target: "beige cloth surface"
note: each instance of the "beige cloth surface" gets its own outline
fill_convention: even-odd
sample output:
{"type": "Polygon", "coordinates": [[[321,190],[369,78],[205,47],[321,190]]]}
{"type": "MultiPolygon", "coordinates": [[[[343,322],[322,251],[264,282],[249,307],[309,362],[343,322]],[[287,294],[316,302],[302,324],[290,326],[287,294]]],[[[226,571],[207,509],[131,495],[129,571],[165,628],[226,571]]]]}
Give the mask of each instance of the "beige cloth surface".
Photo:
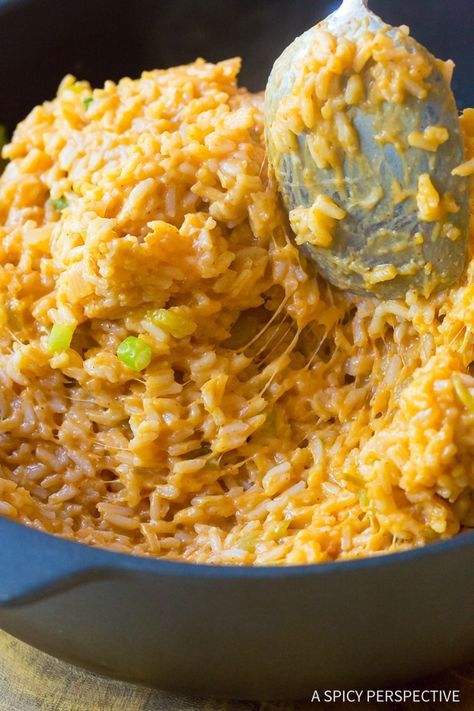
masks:
{"type": "Polygon", "coordinates": [[[0,711],[257,711],[306,711],[320,709],[326,711],[377,711],[381,709],[388,711],[474,711],[474,666],[449,672],[414,685],[418,688],[443,689],[461,689],[461,704],[381,704],[332,704],[320,705],[301,702],[228,702],[185,697],[114,681],[89,673],[57,660],[22,643],[5,633],[0,632],[0,711]]]}

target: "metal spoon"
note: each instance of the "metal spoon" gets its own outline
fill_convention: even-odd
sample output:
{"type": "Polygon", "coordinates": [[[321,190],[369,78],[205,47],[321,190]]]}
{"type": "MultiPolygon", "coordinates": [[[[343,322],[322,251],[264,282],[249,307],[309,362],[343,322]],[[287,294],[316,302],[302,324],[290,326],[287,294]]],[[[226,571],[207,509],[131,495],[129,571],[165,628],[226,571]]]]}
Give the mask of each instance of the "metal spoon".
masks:
{"type": "MultiPolygon", "coordinates": [[[[275,62],[266,89],[265,117],[268,152],[284,201],[289,211],[299,208],[311,208],[318,195],[326,195],[347,213],[334,227],[332,245],[325,247],[305,242],[301,248],[329,281],[342,289],[385,297],[402,297],[410,290],[415,290],[426,296],[451,284],[460,277],[465,263],[467,239],[468,205],[468,179],[452,175],[452,170],[463,161],[464,149],[455,101],[441,63],[400,28],[390,27],[367,9],[366,0],[344,0],[337,11],[295,40],[275,62]],[[423,99],[407,93],[402,103],[383,101],[375,105],[367,101],[354,105],[347,105],[342,109],[357,132],[359,148],[355,155],[344,154],[342,158],[342,178],[332,166],[318,167],[309,148],[310,129],[306,128],[297,134],[294,148],[285,151],[278,147],[272,133],[281,101],[290,95],[303,63],[311,54],[318,29],[323,29],[338,38],[346,38],[361,46],[365,33],[383,31],[397,47],[405,47],[411,55],[421,56],[429,62],[431,70],[425,81],[427,92],[423,99]],[[433,221],[421,220],[416,199],[420,176],[428,174],[439,195],[450,195],[458,212],[449,212],[433,221]],[[450,137],[434,151],[411,146],[407,136],[422,133],[429,126],[445,127],[450,137]],[[389,126],[391,137],[389,141],[381,139],[389,126]]],[[[360,74],[367,96],[372,80],[371,59],[360,74]]]]}

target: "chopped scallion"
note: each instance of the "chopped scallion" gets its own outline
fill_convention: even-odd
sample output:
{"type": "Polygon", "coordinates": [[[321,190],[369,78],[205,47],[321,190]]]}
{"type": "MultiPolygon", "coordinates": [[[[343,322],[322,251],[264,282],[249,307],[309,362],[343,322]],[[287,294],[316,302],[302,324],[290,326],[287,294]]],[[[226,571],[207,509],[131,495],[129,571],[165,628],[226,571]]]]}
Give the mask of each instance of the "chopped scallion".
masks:
{"type": "Polygon", "coordinates": [[[48,340],[48,350],[52,353],[58,353],[63,352],[69,348],[75,328],[74,324],[62,324],[58,323],[53,325],[48,340]]]}
{"type": "Polygon", "coordinates": [[[166,309],[159,309],[151,313],[149,317],[152,323],[171,335],[176,338],[182,338],[191,335],[195,331],[197,326],[192,320],[182,313],[180,308],[173,308],[166,309]]]}
{"type": "Polygon", "coordinates": [[[136,371],[140,371],[147,367],[151,361],[153,352],[151,346],[147,343],[139,338],[133,336],[129,336],[120,344],[116,352],[118,358],[123,364],[136,371]]]}
{"type": "Polygon", "coordinates": [[[53,206],[56,210],[61,211],[65,209],[65,208],[69,206],[69,204],[65,198],[61,197],[62,198],[55,199],[51,199],[50,201],[53,206]]]}
{"type": "Polygon", "coordinates": [[[86,109],[87,110],[90,105],[93,101],[94,100],[93,97],[86,97],[84,98],[83,99],[83,103],[86,109]]]}

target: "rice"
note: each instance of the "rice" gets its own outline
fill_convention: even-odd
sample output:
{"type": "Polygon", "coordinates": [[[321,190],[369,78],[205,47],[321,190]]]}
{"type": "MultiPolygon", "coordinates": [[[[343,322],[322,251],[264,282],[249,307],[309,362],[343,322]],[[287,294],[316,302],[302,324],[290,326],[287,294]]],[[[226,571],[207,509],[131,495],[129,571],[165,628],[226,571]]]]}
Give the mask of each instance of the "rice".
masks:
{"type": "MultiPolygon", "coordinates": [[[[472,262],[461,285],[427,300],[410,293],[405,301],[380,301],[343,294],[310,274],[293,241],[267,166],[263,136],[262,98],[237,87],[238,59],[213,65],[200,60],[188,66],[150,72],[96,89],[68,75],[54,100],[32,110],[2,153],[9,161],[0,183],[0,514],[50,533],[123,552],[206,563],[271,565],[316,563],[396,551],[452,536],[474,521],[474,414],[470,408],[470,365],[474,358],[474,292],[472,262]],[[151,363],[133,371],[116,356],[120,343],[132,336],[151,349],[151,363]],[[59,350],[50,347],[54,324],[73,339],[59,350]]],[[[470,162],[474,153],[474,111],[466,111],[462,120],[470,162]]],[[[313,216],[327,231],[338,207],[324,204],[313,216]]],[[[430,131],[412,140],[435,143],[444,137],[430,131]]],[[[348,89],[347,101],[357,102],[360,89],[355,82],[348,89]]],[[[302,111],[306,125],[312,124],[311,106],[302,111]]],[[[324,162],[324,144],[313,147],[324,162]]],[[[416,91],[402,82],[400,91],[416,91]]]]}

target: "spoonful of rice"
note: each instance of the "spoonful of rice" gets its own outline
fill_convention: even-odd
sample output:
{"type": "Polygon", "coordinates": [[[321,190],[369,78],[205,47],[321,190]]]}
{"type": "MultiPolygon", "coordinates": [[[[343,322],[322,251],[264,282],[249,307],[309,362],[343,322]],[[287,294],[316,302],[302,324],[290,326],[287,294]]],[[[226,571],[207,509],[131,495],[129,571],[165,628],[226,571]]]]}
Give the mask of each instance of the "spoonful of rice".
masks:
{"type": "Polygon", "coordinates": [[[453,63],[440,61],[409,36],[408,27],[390,27],[366,8],[366,0],[344,0],[338,10],[294,41],[275,62],[266,89],[266,133],[269,158],[287,209],[296,242],[320,271],[335,286],[358,293],[369,293],[384,297],[402,297],[411,289],[426,296],[455,282],[461,274],[466,258],[468,210],[468,184],[459,167],[465,154],[455,101],[450,86],[453,63]]]}

